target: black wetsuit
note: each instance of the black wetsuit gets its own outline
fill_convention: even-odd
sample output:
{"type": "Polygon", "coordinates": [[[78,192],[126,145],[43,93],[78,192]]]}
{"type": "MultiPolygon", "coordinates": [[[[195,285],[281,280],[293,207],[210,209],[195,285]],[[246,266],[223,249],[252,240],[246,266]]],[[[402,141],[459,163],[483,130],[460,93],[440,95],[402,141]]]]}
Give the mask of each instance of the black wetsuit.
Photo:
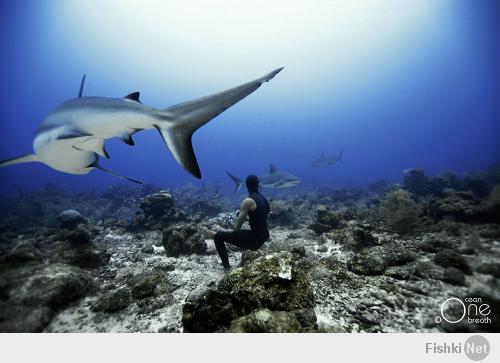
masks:
{"type": "Polygon", "coordinates": [[[269,204],[265,197],[258,192],[251,192],[248,197],[254,200],[257,206],[255,210],[248,212],[250,228],[250,230],[244,230],[229,232],[218,232],[214,237],[215,246],[225,268],[230,268],[227,251],[224,241],[226,242],[239,247],[252,250],[258,250],[269,238],[269,234],[267,222],[269,211],[269,204]]]}

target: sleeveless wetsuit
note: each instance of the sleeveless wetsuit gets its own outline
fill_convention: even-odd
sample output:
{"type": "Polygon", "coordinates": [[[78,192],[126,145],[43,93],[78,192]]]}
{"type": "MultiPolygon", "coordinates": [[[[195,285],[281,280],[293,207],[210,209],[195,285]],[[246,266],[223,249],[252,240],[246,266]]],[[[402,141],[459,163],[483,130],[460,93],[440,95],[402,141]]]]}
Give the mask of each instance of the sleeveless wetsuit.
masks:
{"type": "Polygon", "coordinates": [[[248,212],[249,220],[250,230],[244,230],[229,232],[217,232],[214,238],[215,246],[225,268],[230,268],[227,251],[224,241],[226,242],[239,247],[252,250],[258,250],[269,238],[269,234],[267,222],[269,211],[269,204],[265,197],[258,192],[251,192],[248,197],[254,200],[257,206],[255,210],[248,212]]]}

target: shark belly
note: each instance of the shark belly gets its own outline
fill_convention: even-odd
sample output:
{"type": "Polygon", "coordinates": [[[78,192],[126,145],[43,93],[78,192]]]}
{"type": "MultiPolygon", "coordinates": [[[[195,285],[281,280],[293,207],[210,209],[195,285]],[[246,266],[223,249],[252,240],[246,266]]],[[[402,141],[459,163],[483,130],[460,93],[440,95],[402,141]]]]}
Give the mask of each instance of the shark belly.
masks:
{"type": "Polygon", "coordinates": [[[91,151],[84,151],[76,149],[74,147],[75,140],[55,140],[50,142],[37,145],[37,139],[35,139],[35,150],[36,154],[42,162],[56,170],[72,174],[86,174],[93,169],[89,166],[96,160],[97,156],[95,152],[91,151]]]}
{"type": "Polygon", "coordinates": [[[92,165],[102,153],[105,141],[113,137],[120,137],[124,134],[130,134],[138,130],[150,128],[155,120],[151,115],[134,112],[100,112],[84,110],[74,110],[70,112],[56,113],[49,116],[48,124],[62,124],[37,135],[34,140],[33,146],[36,154],[43,163],[59,171],[74,174],[87,174],[93,169],[92,165]],[[61,119],[71,120],[63,124],[57,121],[61,119]]]}

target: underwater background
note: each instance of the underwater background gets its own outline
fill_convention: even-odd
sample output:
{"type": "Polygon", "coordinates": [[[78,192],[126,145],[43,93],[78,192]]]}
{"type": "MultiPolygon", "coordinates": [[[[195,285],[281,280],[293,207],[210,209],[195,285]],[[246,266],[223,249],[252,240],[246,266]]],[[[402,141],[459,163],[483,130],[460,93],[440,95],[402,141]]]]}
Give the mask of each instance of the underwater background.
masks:
{"type": "MultiPolygon", "coordinates": [[[[155,130],[143,131],[134,136],[136,146],[130,147],[115,138],[106,144],[111,159],[102,161],[103,166],[129,177],[164,187],[175,187],[190,182],[200,186],[203,181],[232,185],[224,170],[243,178],[250,173],[264,174],[270,163],[303,179],[303,185],[363,185],[378,179],[398,181],[406,168],[421,167],[430,175],[449,169],[460,175],[470,171],[486,168],[500,159],[500,74],[499,70],[500,48],[500,4],[496,1],[390,1],[234,2],[158,1],[2,1],[0,29],[2,56],[0,93],[2,137],[0,160],[32,152],[32,141],[37,126],[52,109],[65,100],[76,97],[82,74],[87,73],[84,95],[119,97],[140,90],[143,103],[160,108],[223,90],[256,78],[280,66],[286,67],[277,77],[197,131],[192,140],[203,177],[201,182],[193,178],[176,163],[155,130]],[[331,168],[313,168],[310,163],[322,153],[337,155],[343,147],[343,162],[331,168]]],[[[0,168],[0,188],[5,193],[16,193],[16,185],[26,190],[41,189],[48,181],[69,191],[100,189],[123,182],[99,171],[81,176],[60,173],[42,164],[33,163],[0,168]]]]}
{"type": "MultiPolygon", "coordinates": [[[[82,74],[87,74],[83,96],[122,97],[139,90],[143,104],[162,109],[255,80],[284,65],[282,72],[194,133],[193,144],[202,175],[201,181],[188,174],[174,159],[156,130],[137,131],[133,148],[115,137],[105,144],[111,159],[100,158],[102,167],[144,183],[139,185],[96,170],[86,175],[63,174],[39,163],[0,167],[0,332],[466,332],[471,333],[500,332],[500,23],[500,1],[423,0],[413,1],[111,1],[1,1],[0,8],[1,65],[0,70],[0,161],[32,152],[32,139],[39,124],[59,104],[78,95],[82,74]],[[267,239],[247,240],[249,250],[226,243],[229,262],[221,264],[222,235],[233,230],[245,187],[237,191],[226,171],[243,180],[250,172],[259,175],[262,194],[269,200],[269,210],[262,208],[259,229],[267,239]],[[266,176],[271,162],[278,170],[266,176]]],[[[242,234],[250,235],[244,222],[242,234]]]]}

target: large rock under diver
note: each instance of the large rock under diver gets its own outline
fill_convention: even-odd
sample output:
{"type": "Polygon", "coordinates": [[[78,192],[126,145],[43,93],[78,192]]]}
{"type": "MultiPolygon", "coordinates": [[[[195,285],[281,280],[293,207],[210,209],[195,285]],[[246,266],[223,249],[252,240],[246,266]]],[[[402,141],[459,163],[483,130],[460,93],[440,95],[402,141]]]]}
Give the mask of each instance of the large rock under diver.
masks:
{"type": "Polygon", "coordinates": [[[277,330],[290,332],[314,328],[316,321],[316,316],[314,312],[315,301],[312,288],[307,279],[305,273],[296,263],[291,253],[280,253],[263,256],[247,263],[244,267],[236,269],[227,275],[221,280],[216,288],[210,288],[200,294],[191,295],[184,306],[182,320],[185,332],[224,332],[232,330],[237,331],[272,331],[277,330]],[[256,322],[262,314],[269,316],[264,323],[256,322]],[[272,312],[257,312],[261,309],[267,309],[272,312]],[[274,313],[279,311],[287,314],[274,313]]]}

